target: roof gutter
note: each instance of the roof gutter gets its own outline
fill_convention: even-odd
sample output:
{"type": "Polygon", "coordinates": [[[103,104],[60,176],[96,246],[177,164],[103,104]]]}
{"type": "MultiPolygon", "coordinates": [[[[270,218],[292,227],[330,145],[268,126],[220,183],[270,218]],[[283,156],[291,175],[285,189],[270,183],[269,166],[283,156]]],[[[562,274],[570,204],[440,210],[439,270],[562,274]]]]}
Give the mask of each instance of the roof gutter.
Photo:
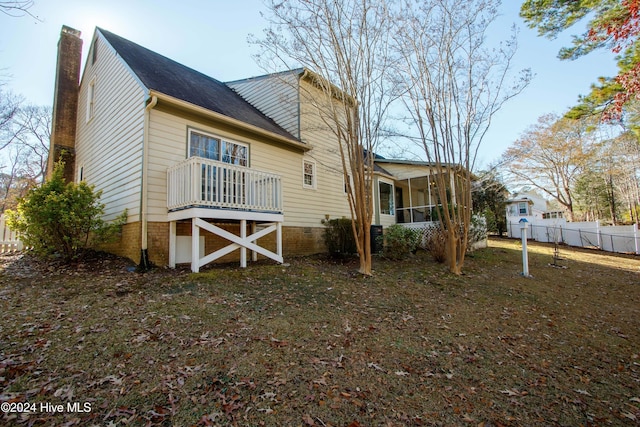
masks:
{"type": "Polygon", "coordinates": [[[161,102],[183,110],[192,112],[232,126],[241,128],[279,142],[290,147],[304,151],[308,151],[312,149],[310,145],[263,129],[247,123],[207,109],[180,99],[158,92],[150,90],[150,95],[161,102]]]}

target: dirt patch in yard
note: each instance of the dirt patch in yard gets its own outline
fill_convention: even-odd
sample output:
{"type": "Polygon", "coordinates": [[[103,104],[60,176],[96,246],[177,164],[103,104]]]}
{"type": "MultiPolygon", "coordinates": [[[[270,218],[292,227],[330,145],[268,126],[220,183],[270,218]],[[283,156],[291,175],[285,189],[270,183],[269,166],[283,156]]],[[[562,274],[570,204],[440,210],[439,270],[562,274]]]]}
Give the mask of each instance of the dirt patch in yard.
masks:
{"type": "Polygon", "coordinates": [[[235,266],[214,266],[197,275],[184,270],[157,269],[145,274],[136,273],[125,259],[99,256],[74,266],[61,268],[26,256],[0,256],[0,402],[4,403],[0,424],[13,425],[205,426],[210,425],[405,426],[638,425],[640,421],[640,258],[562,247],[560,266],[553,266],[553,246],[529,243],[530,278],[521,277],[521,248],[517,240],[491,239],[489,247],[469,255],[462,276],[451,275],[424,252],[402,262],[375,258],[373,278],[359,277],[356,263],[337,263],[322,257],[291,259],[284,265],[257,263],[242,271],[235,266]]]}

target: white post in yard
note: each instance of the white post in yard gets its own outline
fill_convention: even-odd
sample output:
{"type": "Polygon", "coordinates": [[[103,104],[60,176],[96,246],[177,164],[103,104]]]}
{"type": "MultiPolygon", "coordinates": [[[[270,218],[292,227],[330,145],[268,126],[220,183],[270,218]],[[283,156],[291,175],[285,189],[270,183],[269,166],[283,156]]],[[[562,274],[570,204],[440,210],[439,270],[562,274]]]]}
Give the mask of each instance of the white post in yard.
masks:
{"type": "Polygon", "coordinates": [[[525,277],[529,277],[528,259],[527,244],[527,236],[528,222],[526,218],[522,218],[519,222],[520,223],[522,243],[522,250],[523,270],[522,275],[525,277]]]}

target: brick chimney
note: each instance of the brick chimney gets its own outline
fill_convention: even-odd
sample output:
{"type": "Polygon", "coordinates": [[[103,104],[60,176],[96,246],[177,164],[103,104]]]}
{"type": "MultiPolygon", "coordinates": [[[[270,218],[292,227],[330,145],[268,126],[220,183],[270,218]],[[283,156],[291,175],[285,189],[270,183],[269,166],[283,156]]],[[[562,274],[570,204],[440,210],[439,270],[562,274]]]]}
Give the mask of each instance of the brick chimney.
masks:
{"type": "Polygon", "coordinates": [[[81,32],[64,25],[61,30],[58,46],[58,50],[53,107],[52,128],[47,169],[47,178],[51,176],[55,162],[62,158],[65,163],[64,177],[67,182],[74,181],[75,169],[75,148],[76,126],[82,46],[81,32]]]}

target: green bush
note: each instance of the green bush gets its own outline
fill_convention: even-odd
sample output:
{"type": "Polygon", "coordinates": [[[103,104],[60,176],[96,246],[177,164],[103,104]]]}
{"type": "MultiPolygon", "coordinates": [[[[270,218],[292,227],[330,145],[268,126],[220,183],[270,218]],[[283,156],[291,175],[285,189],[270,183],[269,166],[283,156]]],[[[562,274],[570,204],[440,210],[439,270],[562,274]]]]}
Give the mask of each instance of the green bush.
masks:
{"type": "Polygon", "coordinates": [[[484,216],[477,214],[471,216],[471,223],[469,228],[468,239],[468,248],[471,248],[473,244],[483,241],[487,239],[488,233],[487,220],[484,216]]]}
{"type": "Polygon", "coordinates": [[[394,224],[387,228],[382,238],[384,239],[384,246],[383,255],[388,258],[393,259],[402,259],[408,257],[411,253],[415,253],[420,244],[422,237],[422,230],[408,228],[398,224],[394,224]]]}
{"type": "Polygon", "coordinates": [[[104,212],[104,205],[99,203],[101,192],[94,191],[94,187],[83,182],[77,183],[65,183],[63,176],[64,164],[59,162],[55,167],[51,178],[41,186],[30,190],[24,198],[20,199],[16,211],[7,211],[7,223],[10,228],[20,233],[25,245],[31,247],[36,254],[46,256],[57,254],[66,262],[76,259],[89,247],[90,243],[98,243],[110,241],[126,222],[127,215],[126,211],[112,223],[107,223],[101,218],[104,212]]]}
{"type": "Polygon", "coordinates": [[[338,258],[351,256],[357,253],[357,247],[352,227],[351,219],[347,218],[340,218],[338,219],[329,219],[321,221],[325,225],[324,238],[325,244],[330,255],[338,258]]]}

